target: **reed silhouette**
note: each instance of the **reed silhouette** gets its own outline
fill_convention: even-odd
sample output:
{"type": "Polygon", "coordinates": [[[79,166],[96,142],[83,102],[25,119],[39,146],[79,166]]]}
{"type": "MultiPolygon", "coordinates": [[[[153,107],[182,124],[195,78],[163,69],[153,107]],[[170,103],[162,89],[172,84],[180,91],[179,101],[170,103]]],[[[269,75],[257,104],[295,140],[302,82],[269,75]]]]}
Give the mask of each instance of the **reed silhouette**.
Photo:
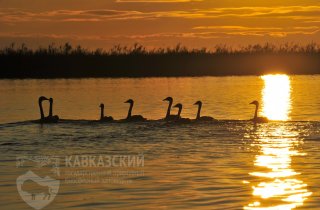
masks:
{"type": "Polygon", "coordinates": [[[236,48],[232,48],[226,45],[217,45],[211,51],[205,48],[199,49],[189,49],[179,44],[173,48],[169,48],[147,49],[140,44],[136,44],[131,47],[117,45],[107,51],[100,48],[95,50],[89,50],[79,46],[75,47],[68,43],[61,46],[57,46],[51,43],[47,48],[30,49],[24,44],[17,46],[13,44],[0,50],[0,78],[72,78],[95,77],[158,77],[165,76],[169,77],[186,76],[215,76],[238,75],[260,75],[272,73],[301,74],[320,74],[320,47],[317,43],[312,43],[302,46],[293,43],[291,44],[275,45],[268,43],[261,45],[257,44],[236,48]]]}

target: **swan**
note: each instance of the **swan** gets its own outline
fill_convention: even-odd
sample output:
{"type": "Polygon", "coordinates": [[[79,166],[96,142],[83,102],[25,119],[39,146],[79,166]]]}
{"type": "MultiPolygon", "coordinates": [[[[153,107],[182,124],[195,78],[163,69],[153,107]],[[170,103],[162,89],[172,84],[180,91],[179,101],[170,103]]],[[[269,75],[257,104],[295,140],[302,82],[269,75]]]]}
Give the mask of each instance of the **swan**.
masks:
{"type": "Polygon", "coordinates": [[[179,109],[178,112],[178,113],[175,119],[177,122],[190,122],[192,121],[188,118],[182,118],[181,115],[183,105],[180,103],[176,104],[174,107],[179,109]]]}
{"type": "Polygon", "coordinates": [[[254,117],[254,118],[250,120],[253,121],[255,123],[264,123],[269,122],[268,118],[264,117],[258,117],[259,102],[255,100],[256,101],[254,101],[249,104],[252,104],[256,106],[254,117]]]}
{"type": "Polygon", "coordinates": [[[54,115],[53,117],[53,98],[50,98],[49,101],[50,103],[49,114],[47,118],[48,121],[50,122],[54,122],[54,123],[59,121],[59,117],[58,115],[54,115]]]}
{"type": "Polygon", "coordinates": [[[194,103],[194,105],[198,105],[198,110],[197,115],[195,120],[198,121],[215,121],[217,120],[212,117],[208,116],[200,116],[202,106],[202,102],[200,101],[196,101],[198,102],[194,103]]]}
{"type": "Polygon", "coordinates": [[[53,100],[52,98],[49,99],[43,96],[40,96],[38,100],[38,102],[40,110],[40,115],[41,117],[39,121],[41,122],[39,123],[57,123],[59,119],[59,117],[57,116],[52,116],[52,112],[53,100]],[[50,102],[49,115],[46,117],[45,118],[42,104],[42,102],[45,100],[49,100],[50,102]]]}
{"type": "Polygon", "coordinates": [[[128,112],[128,114],[126,120],[127,121],[144,121],[147,119],[140,115],[132,115],[132,108],[133,110],[134,101],[131,99],[130,99],[125,102],[123,103],[129,103],[130,105],[128,112]]]}
{"type": "Polygon", "coordinates": [[[45,100],[49,100],[49,99],[43,96],[40,96],[38,100],[39,107],[40,111],[40,117],[41,115],[40,120],[40,122],[44,122],[46,118],[45,118],[43,109],[42,102],[45,100]]]}
{"type": "Polygon", "coordinates": [[[172,115],[170,114],[172,105],[173,103],[173,99],[172,97],[168,97],[162,100],[164,101],[168,101],[169,103],[166,115],[167,116],[163,119],[168,121],[177,119],[177,115],[172,115]]]}
{"type": "Polygon", "coordinates": [[[102,102],[99,107],[101,108],[100,121],[108,122],[109,121],[113,121],[113,117],[109,116],[104,116],[104,105],[102,102]]]}

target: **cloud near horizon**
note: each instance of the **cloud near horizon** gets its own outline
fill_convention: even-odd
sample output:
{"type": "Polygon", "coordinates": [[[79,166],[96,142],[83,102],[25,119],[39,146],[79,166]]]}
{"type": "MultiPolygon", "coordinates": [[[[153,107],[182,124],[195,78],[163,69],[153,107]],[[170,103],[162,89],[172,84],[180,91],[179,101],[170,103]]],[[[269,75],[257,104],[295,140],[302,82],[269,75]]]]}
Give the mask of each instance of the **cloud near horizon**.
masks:
{"type": "Polygon", "coordinates": [[[292,19],[301,20],[320,21],[320,6],[289,6],[287,7],[249,7],[227,8],[215,8],[203,10],[199,9],[195,9],[182,11],[175,10],[142,12],[137,10],[112,10],[108,9],[90,10],[57,10],[38,12],[34,12],[16,8],[0,9],[0,22],[15,22],[38,21],[68,21],[70,20],[82,22],[86,20],[89,22],[96,18],[97,21],[118,20],[143,19],[167,18],[206,19],[220,19],[229,17],[240,18],[273,18],[292,19]]]}

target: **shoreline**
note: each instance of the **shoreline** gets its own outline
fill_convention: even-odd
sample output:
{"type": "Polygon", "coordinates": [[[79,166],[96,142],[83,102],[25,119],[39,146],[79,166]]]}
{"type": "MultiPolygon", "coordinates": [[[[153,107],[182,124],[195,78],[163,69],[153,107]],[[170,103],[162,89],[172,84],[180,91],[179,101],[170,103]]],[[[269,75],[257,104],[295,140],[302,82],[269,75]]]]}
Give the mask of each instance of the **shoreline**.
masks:
{"type": "Polygon", "coordinates": [[[0,50],[0,78],[3,79],[45,78],[49,79],[54,78],[134,78],[157,77],[195,77],[218,76],[256,76],[270,74],[305,75],[313,75],[320,74],[320,48],[313,45],[297,48],[274,48],[269,45],[237,51],[217,48],[215,51],[199,50],[195,49],[191,50],[179,47],[175,49],[160,49],[152,51],[145,50],[142,46],[128,49],[124,48],[120,48],[115,51],[105,51],[97,49],[96,51],[88,51],[81,48],[74,48],[67,44],[63,47],[55,48],[49,45],[48,49],[29,50],[28,48],[9,48],[0,50]]]}
{"type": "MultiPolygon", "coordinates": [[[[210,75],[190,76],[187,75],[183,76],[135,76],[137,77],[130,76],[110,77],[106,77],[102,76],[98,77],[51,77],[0,77],[0,80],[55,80],[64,79],[68,80],[79,79],[142,79],[163,78],[198,78],[215,77],[219,78],[219,77],[223,78],[224,77],[257,77],[262,76],[267,74],[246,75],[244,74],[242,75],[210,75]]],[[[319,76],[320,74],[320,73],[310,74],[288,74],[284,72],[276,72],[272,73],[267,73],[269,74],[280,75],[284,74],[290,76],[319,76]]]]}

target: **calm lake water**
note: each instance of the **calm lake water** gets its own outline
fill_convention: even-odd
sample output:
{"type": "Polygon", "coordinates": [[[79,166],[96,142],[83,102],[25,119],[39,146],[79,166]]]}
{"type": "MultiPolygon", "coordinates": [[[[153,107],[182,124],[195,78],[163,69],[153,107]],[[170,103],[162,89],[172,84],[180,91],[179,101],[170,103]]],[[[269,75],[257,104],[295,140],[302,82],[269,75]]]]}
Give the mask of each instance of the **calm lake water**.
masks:
{"type": "MultiPolygon", "coordinates": [[[[261,77],[154,78],[138,79],[10,80],[0,80],[0,175],[0,197],[1,209],[29,209],[43,205],[47,209],[268,209],[320,209],[320,76],[301,76],[269,75],[261,77]],[[219,123],[192,123],[182,124],[151,121],[140,123],[100,123],[93,121],[99,118],[99,105],[102,101],[105,105],[105,114],[121,120],[127,116],[128,104],[122,103],[129,98],[135,99],[134,114],[141,114],[151,120],[162,119],[165,115],[167,104],[161,100],[171,95],[176,103],[181,102],[184,106],[182,113],[183,117],[194,118],[197,110],[193,103],[198,100],[203,100],[202,115],[209,115],[221,120],[219,123]],[[54,97],[54,113],[67,120],[57,124],[40,125],[29,121],[40,118],[37,101],[40,95],[54,97]],[[254,115],[254,106],[248,104],[257,99],[261,104],[259,114],[275,121],[255,125],[248,120],[254,115]],[[21,185],[20,179],[29,178],[21,185]],[[31,171],[34,175],[29,177],[31,171]]],[[[48,109],[48,104],[44,103],[46,114],[48,109]]]]}

